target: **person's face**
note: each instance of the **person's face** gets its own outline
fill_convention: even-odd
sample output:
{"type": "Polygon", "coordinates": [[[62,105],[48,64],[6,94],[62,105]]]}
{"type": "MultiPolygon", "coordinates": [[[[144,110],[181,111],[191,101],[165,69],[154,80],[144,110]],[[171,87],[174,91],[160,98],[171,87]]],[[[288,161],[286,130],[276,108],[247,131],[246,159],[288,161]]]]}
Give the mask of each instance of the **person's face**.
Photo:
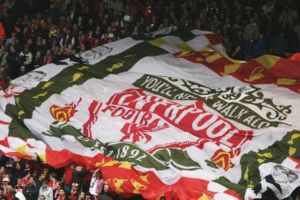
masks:
{"type": "Polygon", "coordinates": [[[41,57],[41,52],[39,50],[36,54],[36,57],[39,58],[41,57]]]}
{"type": "Polygon", "coordinates": [[[20,70],[23,74],[26,70],[25,66],[21,66],[20,69],[20,70]]]}
{"type": "Polygon", "coordinates": [[[91,196],[90,195],[86,195],[85,198],[85,200],[91,200],[91,196]]]}
{"type": "Polygon", "coordinates": [[[20,179],[17,179],[17,185],[21,185],[22,183],[22,179],[18,178],[20,179]]]}
{"type": "Polygon", "coordinates": [[[77,191],[78,190],[78,186],[74,185],[72,185],[72,189],[73,191],[77,191]]]}
{"type": "Polygon", "coordinates": [[[3,168],[2,166],[0,169],[0,174],[4,174],[5,170],[4,166],[3,168]]]}
{"type": "Polygon", "coordinates": [[[96,173],[96,177],[97,179],[101,178],[101,175],[99,171],[96,173]]]}
{"type": "Polygon", "coordinates": [[[17,169],[21,169],[21,167],[20,163],[17,162],[16,165],[15,169],[16,168],[17,169]]]}
{"type": "Polygon", "coordinates": [[[12,46],[11,45],[10,50],[11,52],[15,52],[15,48],[12,46]]]}
{"type": "Polygon", "coordinates": [[[84,192],[81,192],[79,196],[80,199],[84,199],[85,195],[84,192]]]}
{"type": "Polygon", "coordinates": [[[97,199],[101,197],[97,195],[96,195],[92,198],[95,200],[99,200],[97,199]]]}
{"type": "Polygon", "coordinates": [[[73,48],[72,44],[68,44],[68,49],[71,49],[69,50],[73,49],[73,48]]]}
{"type": "Polygon", "coordinates": [[[66,195],[65,194],[64,190],[60,189],[59,191],[59,195],[62,196],[66,195]]]}
{"type": "Polygon", "coordinates": [[[44,173],[40,175],[40,179],[43,180],[46,178],[46,174],[44,173]]]}
{"type": "Polygon", "coordinates": [[[28,178],[32,175],[31,174],[28,170],[27,173],[25,177],[28,178]]]}
{"type": "Polygon", "coordinates": [[[47,182],[45,181],[43,181],[42,186],[44,188],[48,187],[47,186],[47,182]]]}
{"type": "Polygon", "coordinates": [[[108,192],[109,190],[109,185],[107,184],[105,184],[103,188],[104,193],[105,192],[108,192]]]}
{"type": "Polygon", "coordinates": [[[3,185],[6,185],[4,186],[8,185],[8,181],[3,181],[3,185]]]}
{"type": "Polygon", "coordinates": [[[35,184],[35,182],[34,178],[31,177],[30,180],[30,184],[35,184]]]}

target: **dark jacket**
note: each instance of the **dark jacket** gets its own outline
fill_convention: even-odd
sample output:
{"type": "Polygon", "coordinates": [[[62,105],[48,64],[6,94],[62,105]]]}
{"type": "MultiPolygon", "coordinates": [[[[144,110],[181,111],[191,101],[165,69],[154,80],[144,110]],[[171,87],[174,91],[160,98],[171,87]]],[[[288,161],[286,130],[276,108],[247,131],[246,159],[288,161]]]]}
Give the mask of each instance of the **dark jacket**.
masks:
{"type": "Polygon", "coordinates": [[[31,184],[30,184],[26,186],[23,193],[24,193],[24,194],[26,198],[26,200],[37,200],[38,198],[39,189],[37,185],[31,184]]]}

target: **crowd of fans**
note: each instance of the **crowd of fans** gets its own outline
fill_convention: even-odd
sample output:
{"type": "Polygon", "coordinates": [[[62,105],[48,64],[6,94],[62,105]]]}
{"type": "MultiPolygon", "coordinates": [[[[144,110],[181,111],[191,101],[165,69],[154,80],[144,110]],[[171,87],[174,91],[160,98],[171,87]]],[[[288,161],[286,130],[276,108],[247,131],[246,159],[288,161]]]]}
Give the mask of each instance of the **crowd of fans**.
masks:
{"type": "MultiPolygon", "coordinates": [[[[9,84],[10,80],[46,64],[51,63],[87,50],[128,36],[149,33],[169,26],[186,27],[212,31],[218,33],[223,36],[227,54],[236,59],[249,60],[267,53],[285,57],[300,50],[300,29],[299,2],[295,0],[0,0],[0,89],[9,84]]],[[[101,178],[101,173],[97,172],[93,175],[103,182],[97,182],[96,187],[98,191],[97,195],[91,194],[89,190],[91,174],[81,167],[70,165],[64,170],[53,172],[49,167],[39,164],[30,164],[24,161],[15,161],[11,159],[1,159],[0,176],[0,199],[13,199],[15,192],[23,195],[28,199],[89,199],[101,196],[103,200],[113,198],[108,192],[109,188],[101,178]]]]}
{"type": "Polygon", "coordinates": [[[298,51],[300,46],[300,22],[297,7],[298,2],[291,0],[42,0],[0,0],[0,38],[1,42],[0,55],[0,88],[11,80],[31,70],[41,66],[87,50],[96,46],[102,45],[128,36],[152,32],[168,26],[187,27],[212,31],[218,33],[224,37],[224,44],[229,55],[235,59],[248,60],[269,52],[279,56],[287,56],[291,53],[298,51]]]}
{"type": "Polygon", "coordinates": [[[97,199],[106,200],[137,199],[142,199],[138,196],[127,198],[122,198],[111,192],[108,185],[101,175],[101,171],[97,170],[92,172],[80,166],[72,164],[60,169],[54,169],[39,162],[13,159],[2,156],[0,156],[0,200],[99,200],[97,199]]]}

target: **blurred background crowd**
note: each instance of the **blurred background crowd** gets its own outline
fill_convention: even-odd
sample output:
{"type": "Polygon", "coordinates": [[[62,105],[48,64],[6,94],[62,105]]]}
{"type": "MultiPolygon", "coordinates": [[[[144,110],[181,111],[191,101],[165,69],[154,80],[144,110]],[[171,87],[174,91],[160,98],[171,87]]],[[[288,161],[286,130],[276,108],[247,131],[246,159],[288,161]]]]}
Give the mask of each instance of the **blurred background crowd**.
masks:
{"type": "Polygon", "coordinates": [[[6,85],[11,80],[31,70],[97,46],[105,44],[128,36],[152,32],[168,26],[187,27],[207,30],[218,33],[224,37],[224,43],[228,54],[235,59],[248,60],[267,53],[285,57],[299,50],[300,46],[300,19],[299,14],[300,2],[295,0],[42,0],[0,0],[0,87],[6,85]]]}
{"type": "Polygon", "coordinates": [[[121,197],[110,191],[109,184],[103,179],[99,170],[94,171],[92,172],[80,166],[70,164],[63,168],[58,169],[54,169],[40,162],[34,161],[29,161],[17,159],[13,159],[2,156],[0,156],[0,200],[100,200],[121,200],[132,199],[138,200],[143,199],[139,196],[121,197]]]}

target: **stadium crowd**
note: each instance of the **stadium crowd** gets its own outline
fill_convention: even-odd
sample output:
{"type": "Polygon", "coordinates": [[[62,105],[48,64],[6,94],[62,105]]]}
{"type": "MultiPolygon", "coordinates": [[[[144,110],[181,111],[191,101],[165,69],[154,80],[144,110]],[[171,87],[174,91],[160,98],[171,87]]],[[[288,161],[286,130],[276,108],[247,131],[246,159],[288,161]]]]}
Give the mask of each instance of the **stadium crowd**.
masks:
{"type": "Polygon", "coordinates": [[[187,27],[212,31],[218,33],[224,37],[224,44],[229,55],[235,59],[248,60],[267,53],[285,57],[299,50],[300,44],[300,19],[298,15],[300,6],[298,1],[291,0],[159,0],[44,0],[0,0],[0,7],[0,88],[8,84],[10,80],[41,66],[67,57],[94,47],[108,43],[128,36],[152,32],[168,26],[187,27]]]}
{"type": "MultiPolygon", "coordinates": [[[[299,1],[291,0],[42,0],[0,0],[0,88],[6,87],[11,80],[43,65],[57,61],[87,50],[128,36],[149,33],[169,26],[186,27],[212,31],[218,33],[223,36],[227,54],[236,59],[249,60],[266,53],[286,57],[300,49],[300,30],[299,1]]],[[[101,178],[101,172],[91,173],[79,166],[70,165],[63,170],[54,170],[47,166],[37,162],[18,161],[2,157],[0,164],[0,199],[14,199],[14,194],[23,195],[29,200],[34,199],[90,199],[96,196],[106,199],[117,198],[109,193],[109,188],[101,178]],[[92,176],[97,182],[91,190],[90,185],[92,176]],[[91,194],[95,190],[97,195],[91,194]]]]}
{"type": "MultiPolygon", "coordinates": [[[[81,200],[102,199],[100,200],[124,199],[109,191],[109,186],[101,176],[101,172],[97,170],[92,172],[82,167],[72,164],[60,169],[55,169],[36,161],[30,161],[8,158],[1,155],[0,162],[0,200],[81,200]]],[[[138,196],[130,197],[130,199],[142,199],[138,196]]]]}

